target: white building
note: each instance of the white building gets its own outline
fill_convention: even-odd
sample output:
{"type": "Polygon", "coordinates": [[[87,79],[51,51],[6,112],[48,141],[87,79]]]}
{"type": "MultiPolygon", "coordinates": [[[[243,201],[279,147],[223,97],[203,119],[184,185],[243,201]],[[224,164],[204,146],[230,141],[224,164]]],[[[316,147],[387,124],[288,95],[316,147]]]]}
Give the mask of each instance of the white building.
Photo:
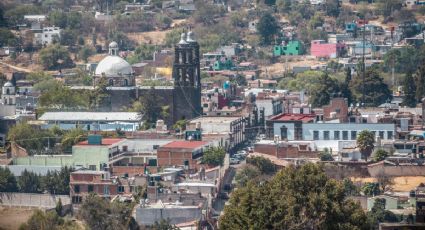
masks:
{"type": "Polygon", "coordinates": [[[34,43],[37,45],[48,45],[53,43],[54,40],[59,41],[61,32],[62,30],[58,27],[44,27],[41,33],[36,33],[34,34],[35,38],[34,43]]]}

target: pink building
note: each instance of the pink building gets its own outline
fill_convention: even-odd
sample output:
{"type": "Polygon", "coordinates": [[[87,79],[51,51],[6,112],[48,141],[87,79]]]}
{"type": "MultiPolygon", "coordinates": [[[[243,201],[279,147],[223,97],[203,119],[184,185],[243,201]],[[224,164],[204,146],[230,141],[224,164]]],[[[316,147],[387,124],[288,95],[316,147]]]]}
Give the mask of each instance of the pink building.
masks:
{"type": "Polygon", "coordinates": [[[317,58],[334,58],[338,57],[345,46],[344,44],[339,43],[333,44],[327,43],[323,40],[313,40],[311,43],[311,55],[317,58]]]}

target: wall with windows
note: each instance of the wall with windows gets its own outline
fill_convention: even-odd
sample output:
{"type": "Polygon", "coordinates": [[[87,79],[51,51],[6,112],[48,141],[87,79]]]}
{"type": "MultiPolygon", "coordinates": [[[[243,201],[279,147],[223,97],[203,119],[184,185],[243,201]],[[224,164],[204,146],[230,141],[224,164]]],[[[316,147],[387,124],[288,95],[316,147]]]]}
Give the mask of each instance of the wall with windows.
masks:
{"type": "Polygon", "coordinates": [[[302,125],[303,136],[303,140],[356,140],[357,136],[360,132],[364,130],[368,130],[374,132],[375,136],[379,136],[383,140],[393,140],[395,137],[395,124],[383,124],[379,123],[375,124],[365,123],[367,124],[349,123],[308,123],[302,125]]]}
{"type": "Polygon", "coordinates": [[[295,140],[295,124],[293,123],[280,123],[274,122],[273,125],[274,132],[274,136],[279,136],[283,139],[285,138],[283,137],[282,136],[282,130],[282,126],[285,126],[286,128],[286,135],[287,135],[286,139],[289,140],[295,140]]]}

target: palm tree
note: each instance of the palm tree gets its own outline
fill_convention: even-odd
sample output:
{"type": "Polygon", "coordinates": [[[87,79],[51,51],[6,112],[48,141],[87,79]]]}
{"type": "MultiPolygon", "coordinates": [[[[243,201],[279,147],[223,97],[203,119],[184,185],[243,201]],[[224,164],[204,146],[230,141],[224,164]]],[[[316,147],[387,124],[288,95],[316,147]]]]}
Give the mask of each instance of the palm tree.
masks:
{"type": "Polygon", "coordinates": [[[374,135],[371,131],[367,130],[363,130],[358,134],[356,142],[357,142],[357,146],[360,150],[360,151],[367,161],[367,159],[371,154],[374,148],[375,139],[374,135]]]}

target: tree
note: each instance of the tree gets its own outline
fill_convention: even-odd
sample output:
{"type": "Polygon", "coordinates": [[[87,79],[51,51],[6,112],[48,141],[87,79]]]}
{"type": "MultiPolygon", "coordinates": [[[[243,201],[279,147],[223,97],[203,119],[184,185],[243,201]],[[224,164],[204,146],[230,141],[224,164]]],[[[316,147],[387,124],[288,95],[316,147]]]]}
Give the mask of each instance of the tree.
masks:
{"type": "Polygon", "coordinates": [[[394,181],[393,178],[384,174],[380,173],[377,177],[378,183],[382,192],[386,192],[392,190],[392,186],[394,185],[394,181]]]}
{"type": "Polygon", "coordinates": [[[39,130],[26,123],[18,123],[9,130],[7,139],[13,143],[15,143],[24,148],[28,151],[31,155],[41,151],[47,144],[49,137],[52,137],[49,131],[39,130]]]}
{"type": "Polygon", "coordinates": [[[396,215],[393,213],[385,209],[386,200],[382,198],[376,198],[373,206],[371,210],[367,214],[367,218],[370,225],[375,229],[379,228],[379,223],[386,222],[397,222],[399,221],[396,215]]]}
{"type": "Polygon", "coordinates": [[[278,33],[278,24],[275,18],[271,13],[267,12],[268,13],[263,14],[260,19],[257,25],[257,30],[259,35],[260,35],[262,42],[264,45],[268,45],[273,41],[273,37],[278,33]]]}
{"type": "Polygon", "coordinates": [[[285,168],[277,173],[270,181],[257,183],[253,182],[248,182],[246,186],[239,188],[233,192],[229,202],[231,204],[225,206],[224,212],[219,221],[219,229],[281,229],[283,225],[285,229],[367,229],[366,216],[359,205],[350,199],[346,199],[344,189],[341,183],[327,177],[321,166],[309,163],[298,168],[293,166],[285,168]]]}
{"type": "Polygon", "coordinates": [[[18,4],[17,6],[10,9],[5,12],[4,17],[7,19],[8,25],[13,26],[24,23],[24,17],[25,15],[34,14],[40,14],[42,13],[41,8],[37,6],[34,4],[18,4]]]}
{"type": "Polygon", "coordinates": [[[55,210],[57,215],[60,216],[62,215],[63,207],[62,202],[60,197],[57,203],[56,202],[55,210]]]}
{"type": "Polygon", "coordinates": [[[388,85],[384,83],[383,79],[377,70],[373,68],[368,68],[370,69],[366,70],[365,77],[364,89],[363,88],[363,79],[361,75],[359,75],[351,81],[351,86],[350,84],[351,91],[356,99],[357,102],[362,102],[362,98],[363,98],[362,94],[364,90],[365,96],[365,105],[377,106],[388,101],[392,96],[392,94],[388,87],[388,85]]]}
{"type": "Polygon", "coordinates": [[[246,160],[247,163],[257,167],[261,173],[262,174],[272,174],[276,172],[276,170],[275,166],[272,161],[268,159],[261,156],[256,156],[252,157],[248,157],[246,160]]]}
{"type": "Polygon", "coordinates": [[[364,184],[361,189],[362,193],[366,196],[375,196],[381,194],[381,189],[380,191],[379,185],[378,183],[368,182],[364,184]]]}
{"type": "Polygon", "coordinates": [[[343,183],[344,188],[346,197],[347,196],[355,196],[359,195],[359,188],[348,178],[344,178],[342,183],[343,183]]]}
{"type": "Polygon", "coordinates": [[[71,46],[75,45],[75,44],[77,40],[78,35],[76,30],[66,29],[65,29],[61,31],[60,40],[60,44],[66,46],[71,46]]]}
{"type": "Polygon", "coordinates": [[[411,73],[415,72],[418,66],[421,65],[421,61],[424,57],[424,51],[416,49],[412,47],[404,47],[399,49],[391,49],[385,54],[383,58],[384,62],[384,66],[388,72],[390,70],[393,68],[396,73],[411,73]]]}
{"type": "Polygon", "coordinates": [[[315,85],[315,86],[311,92],[310,90],[310,96],[311,94],[309,101],[312,105],[314,107],[321,107],[325,105],[329,104],[331,98],[339,91],[337,81],[329,77],[328,73],[323,73],[319,78],[319,84],[315,85]]]}
{"type": "Polygon", "coordinates": [[[292,8],[292,0],[276,0],[276,2],[277,10],[282,13],[290,13],[292,8]]]}
{"type": "Polygon", "coordinates": [[[26,223],[22,224],[19,228],[21,230],[32,230],[36,229],[45,230],[49,229],[50,230],[61,230],[68,229],[77,230],[81,229],[81,226],[70,220],[66,220],[57,215],[58,214],[54,211],[50,211],[44,212],[42,210],[36,209],[26,223]]]}
{"type": "Polygon", "coordinates": [[[328,148],[324,148],[324,151],[323,151],[319,153],[319,157],[321,161],[334,161],[334,158],[332,157],[332,153],[330,152],[328,148]]]}
{"type": "Polygon", "coordinates": [[[17,185],[16,179],[15,177],[7,167],[3,168],[4,167],[0,167],[0,192],[15,192],[18,190],[17,185]]]}
{"type": "Polygon", "coordinates": [[[214,166],[223,165],[224,161],[224,158],[226,154],[226,152],[223,148],[219,147],[209,147],[203,154],[202,159],[202,163],[205,164],[213,165],[214,166]]]}
{"type": "Polygon", "coordinates": [[[18,184],[19,190],[20,192],[29,193],[38,193],[42,192],[41,189],[40,177],[36,174],[32,172],[29,172],[25,169],[22,173],[20,177],[18,179],[18,184]]]}
{"type": "Polygon", "coordinates": [[[4,28],[0,28],[0,47],[5,46],[15,46],[18,44],[18,40],[14,34],[9,30],[4,28]]]}
{"type": "Polygon", "coordinates": [[[386,151],[382,149],[378,149],[378,150],[374,152],[373,156],[373,160],[376,161],[381,161],[387,159],[385,158],[389,156],[389,153],[386,151]]]}
{"type": "Polygon", "coordinates": [[[416,73],[414,79],[415,77],[416,93],[416,100],[417,102],[421,102],[423,98],[424,96],[425,98],[425,64],[421,64],[423,65],[420,65],[416,73]]]}
{"type": "Polygon", "coordinates": [[[367,161],[368,156],[369,157],[372,152],[374,148],[375,138],[374,134],[371,131],[367,130],[362,130],[358,135],[356,141],[357,146],[360,150],[360,151],[367,161]]]}
{"type": "Polygon", "coordinates": [[[86,139],[88,134],[87,133],[87,132],[80,128],[76,128],[68,131],[64,134],[62,139],[61,142],[62,149],[65,151],[70,151],[73,145],[74,145],[86,139]]]}
{"type": "Polygon", "coordinates": [[[412,74],[408,73],[405,76],[403,84],[403,90],[404,94],[403,99],[403,105],[410,107],[416,107],[417,103],[416,96],[416,86],[412,74]]]}
{"type": "Polygon", "coordinates": [[[325,5],[326,10],[326,14],[329,16],[335,17],[339,17],[338,16],[340,12],[340,4],[339,0],[326,0],[325,5]]]}
{"type": "Polygon", "coordinates": [[[107,99],[110,98],[107,87],[108,87],[108,83],[105,77],[101,77],[97,83],[95,89],[90,91],[88,94],[89,94],[89,107],[90,109],[94,109],[99,108],[107,103],[107,99]]]}
{"type": "Polygon", "coordinates": [[[350,87],[350,84],[352,76],[351,72],[351,68],[346,68],[345,73],[345,78],[343,82],[341,83],[339,87],[341,94],[342,97],[347,99],[348,106],[349,104],[350,106],[353,100],[351,91],[349,85],[350,87]]]}
{"type": "Polygon", "coordinates": [[[235,176],[235,180],[240,188],[247,185],[248,181],[255,179],[261,175],[261,173],[259,169],[255,166],[249,164],[244,166],[239,170],[238,170],[235,176]]]}
{"type": "Polygon", "coordinates": [[[73,67],[74,63],[70,57],[69,52],[63,47],[57,44],[53,44],[45,48],[40,51],[40,60],[42,65],[44,69],[49,70],[59,69],[59,70],[64,68],[73,67]]]}
{"type": "Polygon", "coordinates": [[[94,54],[94,49],[88,46],[84,46],[79,52],[79,57],[86,63],[88,62],[88,58],[92,55],[94,54]]]}
{"type": "Polygon", "coordinates": [[[79,210],[78,215],[80,219],[84,220],[90,229],[94,229],[115,230],[113,229],[121,230],[128,229],[130,224],[132,223],[131,208],[122,203],[116,202],[111,203],[100,197],[94,194],[91,194],[85,198],[85,199],[79,210]]]}

